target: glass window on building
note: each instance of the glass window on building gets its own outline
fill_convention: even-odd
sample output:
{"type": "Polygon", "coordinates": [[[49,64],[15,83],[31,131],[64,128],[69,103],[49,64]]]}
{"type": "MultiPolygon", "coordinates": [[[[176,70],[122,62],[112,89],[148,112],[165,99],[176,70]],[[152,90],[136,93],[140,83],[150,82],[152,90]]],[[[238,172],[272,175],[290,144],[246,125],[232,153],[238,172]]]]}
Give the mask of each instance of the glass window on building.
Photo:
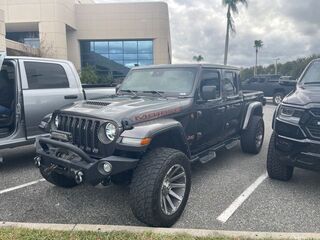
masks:
{"type": "Polygon", "coordinates": [[[30,47],[35,48],[40,48],[40,45],[39,32],[7,32],[6,34],[6,38],[14,41],[22,43],[30,47]]]}
{"type": "Polygon", "coordinates": [[[103,41],[80,41],[81,51],[81,55],[82,67],[84,70],[86,66],[90,66],[94,68],[99,78],[99,83],[109,83],[113,82],[115,84],[120,83],[124,79],[131,67],[138,66],[151,65],[154,63],[153,46],[153,40],[138,40],[112,41],[105,40],[103,41]]]}

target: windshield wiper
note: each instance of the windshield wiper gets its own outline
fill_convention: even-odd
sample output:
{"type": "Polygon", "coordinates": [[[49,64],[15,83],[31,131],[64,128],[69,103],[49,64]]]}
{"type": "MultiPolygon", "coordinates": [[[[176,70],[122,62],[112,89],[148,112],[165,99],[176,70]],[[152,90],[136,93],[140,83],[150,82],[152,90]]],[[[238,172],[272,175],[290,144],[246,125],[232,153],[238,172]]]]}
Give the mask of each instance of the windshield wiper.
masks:
{"type": "Polygon", "coordinates": [[[164,94],[164,92],[160,91],[153,90],[149,91],[143,91],[143,93],[159,94],[158,95],[163,98],[164,98],[168,99],[167,98],[164,94]]]}
{"type": "Polygon", "coordinates": [[[303,85],[317,84],[320,84],[320,81],[316,81],[312,82],[304,82],[303,85]]]}
{"type": "Polygon", "coordinates": [[[124,90],[121,89],[120,92],[131,93],[133,96],[134,94],[134,98],[135,97],[139,96],[137,95],[137,91],[129,90],[130,89],[124,90]]]}

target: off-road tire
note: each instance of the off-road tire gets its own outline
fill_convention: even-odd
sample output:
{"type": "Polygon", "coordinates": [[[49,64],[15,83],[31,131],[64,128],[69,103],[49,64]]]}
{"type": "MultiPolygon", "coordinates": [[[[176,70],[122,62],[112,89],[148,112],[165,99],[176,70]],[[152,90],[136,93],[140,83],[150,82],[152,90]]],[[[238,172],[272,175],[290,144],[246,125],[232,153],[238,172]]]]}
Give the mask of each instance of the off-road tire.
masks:
{"type": "Polygon", "coordinates": [[[273,99],[273,103],[274,105],[278,105],[281,103],[277,102],[277,98],[281,98],[282,101],[284,97],[284,93],[280,92],[276,92],[275,94],[274,92],[273,99]]]}
{"type": "Polygon", "coordinates": [[[121,173],[111,176],[111,182],[116,185],[123,186],[125,186],[130,185],[132,178],[132,176],[133,172],[131,171],[128,171],[121,173]]]}
{"type": "Polygon", "coordinates": [[[178,150],[167,148],[156,148],[158,149],[151,150],[143,157],[133,174],[132,182],[130,190],[130,203],[132,211],[136,218],[147,225],[155,227],[171,227],[179,218],[183,212],[188,199],[191,185],[191,176],[190,163],[186,155],[178,150]],[[180,165],[184,168],[186,176],[186,184],[184,197],[178,209],[174,214],[169,216],[165,214],[161,209],[160,197],[161,195],[161,187],[164,179],[168,171],[176,164],[180,165]]]}
{"type": "Polygon", "coordinates": [[[283,164],[279,159],[280,156],[281,158],[281,152],[278,151],[275,147],[275,133],[272,133],[269,146],[267,158],[267,171],[270,178],[282,181],[288,181],[292,178],[294,169],[294,167],[283,164]]]}
{"type": "Polygon", "coordinates": [[[258,154],[261,150],[264,140],[264,135],[265,131],[263,118],[260,116],[252,116],[249,123],[247,128],[241,135],[241,147],[243,152],[253,154],[258,154]],[[257,135],[259,130],[262,130],[262,138],[261,143],[257,145],[257,135]]]}
{"type": "Polygon", "coordinates": [[[78,185],[74,179],[70,178],[55,172],[51,172],[50,174],[45,173],[45,172],[43,168],[40,168],[40,172],[44,179],[45,179],[49,182],[59,187],[66,188],[72,188],[77,186],[78,185]]]}

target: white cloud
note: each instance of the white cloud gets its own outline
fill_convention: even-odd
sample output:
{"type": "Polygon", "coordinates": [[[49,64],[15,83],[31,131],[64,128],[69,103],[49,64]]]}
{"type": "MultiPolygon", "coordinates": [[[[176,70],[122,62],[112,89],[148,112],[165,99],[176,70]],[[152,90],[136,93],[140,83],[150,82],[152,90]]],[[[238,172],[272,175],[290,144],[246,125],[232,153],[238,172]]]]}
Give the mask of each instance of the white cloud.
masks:
{"type": "MultiPolygon", "coordinates": [[[[237,33],[230,39],[229,64],[241,66],[246,66],[253,65],[255,53],[253,46],[254,40],[260,39],[264,42],[264,46],[259,55],[261,64],[272,64],[275,58],[280,57],[282,62],[296,58],[320,53],[320,14],[317,13],[320,8],[320,0],[307,0],[303,1],[299,0],[248,0],[249,4],[248,8],[239,5],[239,14],[234,16],[237,33]]],[[[171,24],[173,55],[174,63],[190,62],[193,56],[200,54],[204,56],[206,62],[218,63],[222,63],[223,59],[226,27],[226,9],[222,5],[220,0],[165,0],[169,6],[171,24]]],[[[140,2],[144,0],[100,0],[96,2],[140,2]]]]}

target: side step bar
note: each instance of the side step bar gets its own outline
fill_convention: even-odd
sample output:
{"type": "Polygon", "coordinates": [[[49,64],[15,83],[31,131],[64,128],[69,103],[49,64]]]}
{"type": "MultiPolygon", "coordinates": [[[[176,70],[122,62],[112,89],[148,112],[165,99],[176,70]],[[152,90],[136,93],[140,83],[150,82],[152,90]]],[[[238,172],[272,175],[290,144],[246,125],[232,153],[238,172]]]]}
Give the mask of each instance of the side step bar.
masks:
{"type": "Polygon", "coordinates": [[[221,149],[225,147],[228,151],[229,150],[237,146],[239,138],[233,138],[233,139],[218,145],[212,146],[212,147],[197,154],[193,155],[190,161],[193,163],[198,161],[202,163],[203,164],[207,163],[216,158],[216,152],[221,149]]]}

